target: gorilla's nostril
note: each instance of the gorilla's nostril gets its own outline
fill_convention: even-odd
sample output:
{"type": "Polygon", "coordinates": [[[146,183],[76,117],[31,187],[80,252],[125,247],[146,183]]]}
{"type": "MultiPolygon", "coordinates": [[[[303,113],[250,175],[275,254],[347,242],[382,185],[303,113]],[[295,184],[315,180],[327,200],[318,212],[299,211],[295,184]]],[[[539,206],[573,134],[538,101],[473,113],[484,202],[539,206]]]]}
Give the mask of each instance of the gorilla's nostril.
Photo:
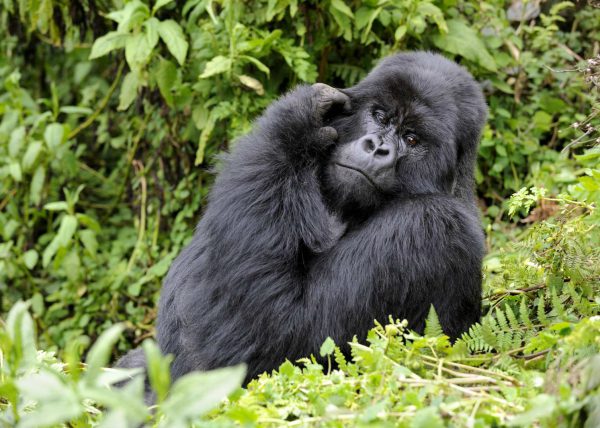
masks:
{"type": "Polygon", "coordinates": [[[376,150],[376,146],[374,141],[370,138],[366,138],[362,140],[362,145],[365,152],[370,153],[374,152],[376,150]]]}
{"type": "Polygon", "coordinates": [[[382,147],[380,147],[375,151],[375,155],[378,156],[383,156],[381,157],[387,156],[390,154],[390,150],[386,148],[382,147]]]}

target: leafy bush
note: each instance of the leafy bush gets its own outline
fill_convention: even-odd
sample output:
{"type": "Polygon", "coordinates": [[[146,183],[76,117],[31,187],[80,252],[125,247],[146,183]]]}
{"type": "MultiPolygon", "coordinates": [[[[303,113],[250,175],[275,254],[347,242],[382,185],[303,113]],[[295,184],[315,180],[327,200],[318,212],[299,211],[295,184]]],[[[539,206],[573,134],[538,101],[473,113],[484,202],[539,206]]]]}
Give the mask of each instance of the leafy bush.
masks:
{"type": "MultiPolygon", "coordinates": [[[[600,402],[596,377],[586,374],[600,363],[590,355],[598,352],[599,241],[597,204],[600,185],[599,158],[600,10],[574,2],[549,1],[519,9],[520,2],[451,0],[361,1],[188,1],[4,0],[0,11],[0,312],[7,315],[1,334],[0,405],[4,425],[69,422],[73,425],[140,423],[176,425],[203,418],[202,424],[295,425],[326,424],[454,425],[527,424],[534,420],[550,426],[598,424],[600,402]],[[354,344],[354,361],[344,362],[328,341],[321,358],[305,360],[303,370],[286,362],[276,375],[264,377],[230,396],[228,403],[209,413],[206,394],[190,392],[206,381],[220,386],[230,374],[232,384],[241,374],[236,371],[174,385],[167,396],[166,361],[145,344],[155,375],[153,385],[161,402],[154,413],[142,406],[140,381],[132,382],[125,392],[105,389],[122,374],[103,370],[114,342],[116,355],[152,336],[158,288],[172,260],[190,237],[213,176],[215,154],[230,147],[272,100],[298,82],[324,81],[342,87],[357,83],[382,56],[402,49],[434,49],[460,62],[482,82],[490,108],[490,120],[482,139],[476,180],[490,246],[485,272],[486,317],[453,346],[440,336],[433,314],[425,339],[406,331],[396,319],[371,331],[368,346],[354,344]],[[198,396],[181,409],[175,397],[198,396]],[[322,370],[334,358],[339,367],[322,370]],[[79,363],[82,355],[88,365],[85,371],[79,363]]],[[[226,388],[212,398],[216,401],[232,390],[226,388]]]]}

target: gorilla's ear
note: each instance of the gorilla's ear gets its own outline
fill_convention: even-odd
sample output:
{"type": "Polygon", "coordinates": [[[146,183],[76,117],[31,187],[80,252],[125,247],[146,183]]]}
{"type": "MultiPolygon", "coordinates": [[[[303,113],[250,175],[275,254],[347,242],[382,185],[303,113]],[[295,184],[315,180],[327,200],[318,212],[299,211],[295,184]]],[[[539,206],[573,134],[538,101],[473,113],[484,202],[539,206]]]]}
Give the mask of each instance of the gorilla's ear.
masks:
{"type": "Polygon", "coordinates": [[[473,81],[469,88],[457,97],[457,104],[460,114],[457,135],[456,134],[457,153],[455,181],[453,187],[453,194],[461,199],[469,202],[475,205],[475,181],[474,176],[479,144],[482,130],[487,118],[487,107],[480,87],[473,81]]]}

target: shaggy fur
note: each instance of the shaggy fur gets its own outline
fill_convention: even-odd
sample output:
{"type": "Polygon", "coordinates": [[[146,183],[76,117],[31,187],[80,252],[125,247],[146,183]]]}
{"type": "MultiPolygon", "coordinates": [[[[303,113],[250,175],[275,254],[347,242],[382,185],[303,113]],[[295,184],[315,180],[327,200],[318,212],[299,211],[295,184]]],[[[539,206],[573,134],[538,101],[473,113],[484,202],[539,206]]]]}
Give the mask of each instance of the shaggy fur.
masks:
{"type": "MultiPolygon", "coordinates": [[[[352,88],[336,90],[325,85],[300,86],[272,104],[256,123],[253,132],[240,140],[225,161],[210,194],[207,208],[193,239],[174,262],[163,285],[156,332],[162,353],[174,355],[172,374],[175,379],[192,370],[206,370],[245,362],[248,367],[247,380],[278,367],[283,362],[314,354],[328,335],[345,348],[355,334],[362,340],[376,319],[385,322],[389,316],[408,320],[410,328],[421,332],[430,306],[434,305],[445,333],[455,339],[480,317],[481,289],[481,263],[484,252],[484,240],[474,198],[473,172],[479,138],[486,116],[486,106],[479,86],[463,68],[437,54],[401,53],[384,59],[365,79],[352,88]]],[[[142,352],[134,351],[122,360],[120,366],[142,365],[142,352]]]]}

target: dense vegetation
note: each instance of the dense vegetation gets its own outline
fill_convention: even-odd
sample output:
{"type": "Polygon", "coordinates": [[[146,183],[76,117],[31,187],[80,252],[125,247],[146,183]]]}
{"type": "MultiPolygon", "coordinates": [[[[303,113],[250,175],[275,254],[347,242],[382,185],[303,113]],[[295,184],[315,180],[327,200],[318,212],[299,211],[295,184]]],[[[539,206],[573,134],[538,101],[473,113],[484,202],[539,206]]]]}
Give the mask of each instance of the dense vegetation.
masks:
{"type": "Polygon", "coordinates": [[[600,9],[580,2],[529,2],[445,0],[294,1],[120,0],[3,0],[0,4],[0,291],[3,324],[0,330],[0,426],[68,425],[137,426],[141,421],[162,426],[184,426],[194,420],[202,425],[376,426],[600,426],[600,215],[597,208],[600,198],[600,9]],[[442,334],[433,311],[424,338],[406,330],[402,320],[378,320],[366,343],[353,343],[353,360],[347,361],[330,340],[323,344],[321,355],[282,365],[279,371],[238,389],[244,367],[186,376],[170,388],[166,358],[161,357],[152,341],[144,343],[159,404],[152,412],[142,403],[141,382],[131,382],[125,390],[106,389],[106,385],[123,378],[123,373],[103,369],[113,357],[152,336],[158,289],[171,261],[191,236],[214,174],[215,154],[233,145],[267,104],[296,83],[322,81],[345,87],[359,81],[381,56],[402,49],[435,49],[465,65],[483,84],[491,114],[482,141],[476,178],[490,252],[485,262],[484,319],[453,345],[442,334]]]}

